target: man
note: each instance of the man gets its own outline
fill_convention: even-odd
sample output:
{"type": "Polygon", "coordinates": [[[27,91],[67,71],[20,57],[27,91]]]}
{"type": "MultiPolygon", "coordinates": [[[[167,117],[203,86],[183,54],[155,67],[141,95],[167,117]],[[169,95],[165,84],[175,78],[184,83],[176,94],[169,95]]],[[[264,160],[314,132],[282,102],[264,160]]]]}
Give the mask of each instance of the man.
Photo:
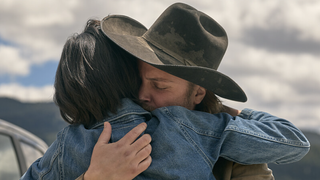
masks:
{"type": "MultiPolygon", "coordinates": [[[[194,109],[214,113],[225,111],[234,116],[239,115],[240,111],[229,108],[223,107],[214,94],[233,100],[245,102],[246,98],[245,94],[235,82],[225,75],[217,71],[219,65],[227,47],[227,37],[224,29],[212,19],[203,13],[185,4],[177,3],[168,8],[158,19],[149,30],[139,23],[127,17],[121,16],[111,16],[104,19],[102,23],[102,30],[110,39],[128,52],[140,59],[139,66],[142,83],[139,94],[140,99],[144,108],[149,110],[153,110],[160,107],[176,105],[183,106],[189,109],[194,109]]],[[[213,170],[214,174],[217,179],[229,179],[233,178],[242,179],[273,179],[271,171],[267,168],[266,164],[245,166],[224,159],[220,159],[213,170]]],[[[239,134],[244,133],[252,134],[254,136],[261,136],[260,132],[250,131],[244,131],[239,129],[236,125],[226,128],[226,131],[239,131],[239,134]]],[[[251,153],[257,153],[264,150],[258,147],[251,153]]],[[[103,160],[102,156],[93,154],[93,157],[99,157],[103,160]]],[[[249,146],[255,146],[245,141],[243,142],[249,146]]],[[[152,112],[157,116],[158,109],[152,112]]],[[[241,140],[235,137],[234,142],[241,140]]],[[[232,152],[232,148],[226,151],[232,152]]],[[[104,141],[109,142],[107,137],[104,141]]],[[[250,126],[250,121],[246,125],[250,126]]],[[[95,164],[94,160],[90,163],[95,164]]],[[[270,135],[270,141],[273,141],[270,135]]],[[[95,166],[99,168],[104,166],[95,166]]],[[[267,152],[271,154],[275,152],[267,152]]]]}
{"type": "MultiPolygon", "coordinates": [[[[210,112],[216,110],[226,110],[230,114],[234,116],[239,115],[241,111],[226,107],[224,109],[222,105],[214,95],[212,95],[210,91],[206,91],[204,88],[172,75],[158,69],[144,62],[139,61],[139,69],[142,82],[139,93],[139,98],[142,102],[142,107],[149,110],[153,110],[160,107],[176,105],[185,107],[189,109],[195,109],[198,105],[198,110],[205,111],[210,111],[210,110],[199,107],[201,102],[206,101],[215,102],[212,107],[215,109],[210,112]]],[[[250,180],[269,179],[267,180],[273,179],[272,171],[268,169],[267,164],[251,165],[243,165],[229,161],[223,158],[220,158],[213,170],[216,179],[229,180],[233,178],[250,180]]]]}

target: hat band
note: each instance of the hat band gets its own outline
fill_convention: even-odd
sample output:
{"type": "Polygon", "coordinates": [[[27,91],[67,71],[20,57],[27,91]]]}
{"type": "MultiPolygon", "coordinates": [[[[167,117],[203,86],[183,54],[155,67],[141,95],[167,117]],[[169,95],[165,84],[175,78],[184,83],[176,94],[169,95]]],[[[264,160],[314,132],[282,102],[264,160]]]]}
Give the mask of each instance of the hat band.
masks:
{"type": "Polygon", "coordinates": [[[158,43],[152,40],[153,39],[148,39],[145,33],[142,37],[142,38],[150,44],[157,48],[159,50],[176,60],[177,60],[184,65],[189,66],[197,66],[196,64],[189,60],[184,58],[173,52],[168,50],[162,46],[158,43]]]}

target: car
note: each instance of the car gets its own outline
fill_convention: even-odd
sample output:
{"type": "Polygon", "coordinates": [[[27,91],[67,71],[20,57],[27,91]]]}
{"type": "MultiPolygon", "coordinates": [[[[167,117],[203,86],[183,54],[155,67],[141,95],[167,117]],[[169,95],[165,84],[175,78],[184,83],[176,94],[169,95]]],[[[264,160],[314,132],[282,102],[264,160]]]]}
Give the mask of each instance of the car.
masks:
{"type": "Polygon", "coordinates": [[[34,161],[43,156],[48,148],[47,144],[41,139],[35,135],[28,131],[4,120],[0,119],[0,179],[3,180],[19,179],[25,173],[28,168],[34,161]]]}

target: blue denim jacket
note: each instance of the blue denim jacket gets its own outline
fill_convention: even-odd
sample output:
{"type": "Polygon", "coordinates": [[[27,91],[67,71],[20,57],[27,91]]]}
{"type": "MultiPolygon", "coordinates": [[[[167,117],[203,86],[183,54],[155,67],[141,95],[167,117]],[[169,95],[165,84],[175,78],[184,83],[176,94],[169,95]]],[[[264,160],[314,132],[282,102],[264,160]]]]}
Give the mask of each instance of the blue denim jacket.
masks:
{"type": "MultiPolygon", "coordinates": [[[[148,126],[145,133],[149,133],[152,137],[152,151],[151,156],[153,161],[150,167],[134,179],[214,179],[212,172],[213,167],[219,156],[221,156],[232,161],[244,164],[279,163],[291,163],[299,160],[308,152],[310,145],[308,141],[301,131],[288,121],[263,112],[259,112],[247,109],[243,110],[239,116],[233,117],[225,113],[215,114],[211,114],[195,111],[190,111],[182,107],[177,106],[165,107],[157,109],[151,113],[146,111],[139,106],[128,99],[124,99],[122,108],[118,110],[117,114],[113,114],[105,120],[110,122],[112,126],[112,131],[111,142],[115,142],[120,139],[135,126],[143,122],[147,122],[148,126]]],[[[43,157],[33,163],[21,179],[75,179],[88,169],[93,148],[103,129],[103,122],[100,122],[87,129],[82,125],[69,125],[57,134],[57,138],[49,148],[43,157]]]]}

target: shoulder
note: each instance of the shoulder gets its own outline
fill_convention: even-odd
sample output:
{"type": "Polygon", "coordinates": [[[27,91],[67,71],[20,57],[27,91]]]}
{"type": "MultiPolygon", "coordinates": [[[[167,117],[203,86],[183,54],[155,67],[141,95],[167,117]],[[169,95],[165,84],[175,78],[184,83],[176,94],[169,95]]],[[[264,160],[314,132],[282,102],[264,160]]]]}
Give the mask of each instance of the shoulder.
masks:
{"type": "Polygon", "coordinates": [[[158,116],[162,115],[167,117],[174,118],[184,119],[201,121],[204,122],[209,121],[211,124],[214,120],[214,122],[219,122],[222,120],[228,120],[232,119],[232,116],[226,113],[222,113],[212,114],[200,111],[192,110],[179,106],[167,106],[169,107],[165,107],[159,108],[153,111],[152,112],[153,115],[158,116]]]}
{"type": "Polygon", "coordinates": [[[232,118],[233,117],[225,113],[212,114],[204,112],[198,111],[189,110],[183,107],[179,106],[168,106],[170,107],[165,107],[159,108],[153,111],[152,114],[161,121],[167,121],[171,122],[173,121],[196,132],[208,132],[208,134],[217,134],[215,133],[221,134],[232,118]]]}

